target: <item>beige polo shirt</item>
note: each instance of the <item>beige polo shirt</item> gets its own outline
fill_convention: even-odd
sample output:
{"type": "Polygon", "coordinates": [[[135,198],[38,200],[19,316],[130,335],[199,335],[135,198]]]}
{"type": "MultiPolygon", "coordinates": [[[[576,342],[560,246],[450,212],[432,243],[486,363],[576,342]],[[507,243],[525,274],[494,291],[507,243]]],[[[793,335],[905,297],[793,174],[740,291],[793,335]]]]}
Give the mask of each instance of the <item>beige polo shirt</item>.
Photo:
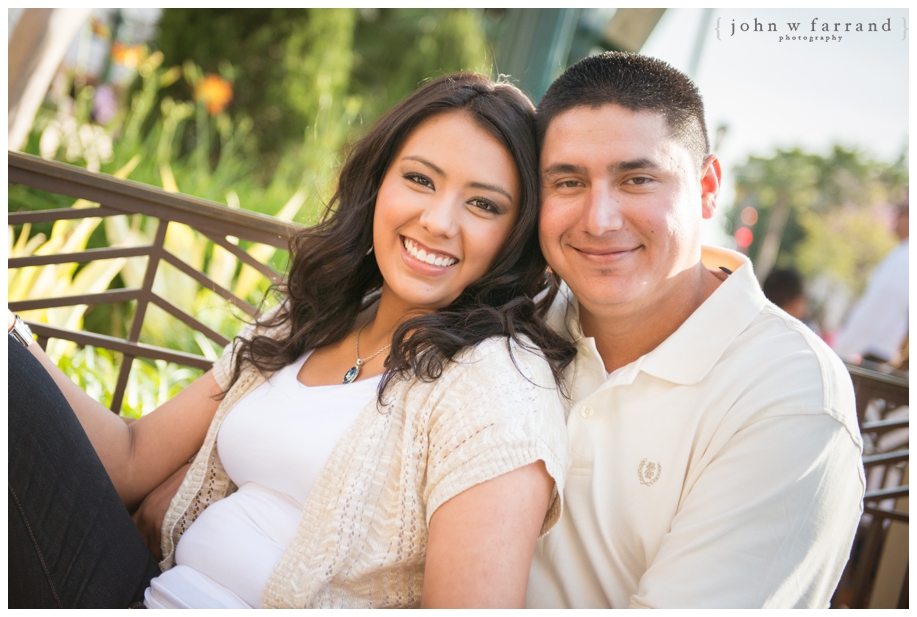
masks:
{"type": "Polygon", "coordinates": [[[593,339],[583,337],[577,321],[577,303],[567,294],[552,308],[551,325],[570,334],[580,350],[571,368],[572,400],[567,423],[572,458],[561,521],[537,546],[526,599],[528,607],[683,607],[827,607],[848,556],[862,506],[864,484],[852,383],[841,361],[813,332],[765,299],[747,259],[731,250],[703,249],[707,268],[727,267],[734,272],[680,328],[653,351],[607,376],[593,339]]]}

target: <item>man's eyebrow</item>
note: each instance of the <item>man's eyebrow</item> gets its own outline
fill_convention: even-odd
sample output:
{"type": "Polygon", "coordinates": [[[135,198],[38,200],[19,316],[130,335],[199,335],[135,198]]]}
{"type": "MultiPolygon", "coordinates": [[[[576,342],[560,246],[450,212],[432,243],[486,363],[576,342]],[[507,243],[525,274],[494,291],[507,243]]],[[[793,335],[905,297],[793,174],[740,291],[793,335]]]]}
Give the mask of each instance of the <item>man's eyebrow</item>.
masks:
{"type": "Polygon", "coordinates": [[[609,170],[613,172],[625,172],[640,169],[650,169],[655,170],[660,169],[660,166],[652,160],[644,158],[627,161],[622,161],[610,166],[609,170]]]}
{"type": "Polygon", "coordinates": [[[430,168],[439,175],[444,176],[446,175],[442,169],[431,162],[427,160],[422,157],[413,155],[403,157],[404,160],[413,160],[419,162],[424,165],[430,168]]]}
{"type": "MultiPolygon", "coordinates": [[[[642,158],[626,161],[622,161],[609,166],[609,170],[613,173],[618,173],[642,169],[646,169],[657,170],[661,167],[651,159],[642,158]]],[[[542,175],[547,177],[555,175],[570,174],[585,174],[587,171],[586,167],[578,165],[566,163],[557,163],[548,166],[543,170],[542,175]]]]}
{"type": "Polygon", "coordinates": [[[542,171],[542,175],[547,176],[565,174],[582,174],[586,172],[586,168],[583,166],[565,163],[555,163],[547,167],[542,171]]]}

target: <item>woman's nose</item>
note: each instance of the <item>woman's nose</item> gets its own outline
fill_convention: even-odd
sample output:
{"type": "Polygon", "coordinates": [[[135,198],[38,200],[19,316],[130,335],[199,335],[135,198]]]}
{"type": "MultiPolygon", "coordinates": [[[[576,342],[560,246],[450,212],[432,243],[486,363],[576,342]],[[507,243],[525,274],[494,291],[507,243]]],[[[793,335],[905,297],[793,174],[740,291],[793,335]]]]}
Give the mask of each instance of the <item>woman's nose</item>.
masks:
{"type": "Polygon", "coordinates": [[[458,229],[458,218],[460,210],[461,199],[458,195],[440,194],[430,200],[420,216],[420,223],[433,235],[450,237],[455,235],[458,229]]]}

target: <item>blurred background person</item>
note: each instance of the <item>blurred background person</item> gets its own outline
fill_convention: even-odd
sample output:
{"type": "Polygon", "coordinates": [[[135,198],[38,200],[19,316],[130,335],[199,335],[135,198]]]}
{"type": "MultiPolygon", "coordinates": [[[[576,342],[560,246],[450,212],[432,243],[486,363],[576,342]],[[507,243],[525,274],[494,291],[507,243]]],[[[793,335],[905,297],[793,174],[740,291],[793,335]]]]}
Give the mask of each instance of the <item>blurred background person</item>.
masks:
{"type": "Polygon", "coordinates": [[[802,277],[795,268],[776,268],[769,273],[762,286],[765,296],[772,302],[789,314],[799,320],[804,320],[808,312],[808,303],[802,277]]]}
{"type": "Polygon", "coordinates": [[[834,342],[834,349],[843,360],[859,364],[864,360],[879,363],[886,363],[899,355],[908,334],[908,275],[909,197],[898,206],[895,224],[895,232],[900,242],[883,260],[872,273],[864,294],[852,309],[834,342]]]}
{"type": "Polygon", "coordinates": [[[793,267],[776,268],[769,273],[762,285],[763,292],[769,300],[793,317],[801,321],[818,335],[822,336],[821,328],[811,314],[808,293],[803,277],[797,269],[793,267]]]}

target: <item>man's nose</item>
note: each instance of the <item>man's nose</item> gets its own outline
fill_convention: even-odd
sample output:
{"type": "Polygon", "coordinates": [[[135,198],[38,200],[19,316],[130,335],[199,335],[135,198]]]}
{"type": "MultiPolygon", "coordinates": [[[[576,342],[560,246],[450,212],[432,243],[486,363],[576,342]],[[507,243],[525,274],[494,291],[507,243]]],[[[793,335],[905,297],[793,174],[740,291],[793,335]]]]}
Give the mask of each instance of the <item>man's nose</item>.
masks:
{"type": "Polygon", "coordinates": [[[451,237],[456,234],[458,227],[458,213],[461,206],[461,200],[460,196],[447,193],[441,193],[430,199],[420,216],[420,222],[427,231],[433,235],[438,236],[451,237]]]}
{"type": "Polygon", "coordinates": [[[602,235],[608,232],[621,229],[624,223],[624,217],[622,211],[622,205],[619,195],[608,186],[598,185],[593,185],[590,190],[587,199],[583,222],[585,231],[593,235],[602,235]]]}

